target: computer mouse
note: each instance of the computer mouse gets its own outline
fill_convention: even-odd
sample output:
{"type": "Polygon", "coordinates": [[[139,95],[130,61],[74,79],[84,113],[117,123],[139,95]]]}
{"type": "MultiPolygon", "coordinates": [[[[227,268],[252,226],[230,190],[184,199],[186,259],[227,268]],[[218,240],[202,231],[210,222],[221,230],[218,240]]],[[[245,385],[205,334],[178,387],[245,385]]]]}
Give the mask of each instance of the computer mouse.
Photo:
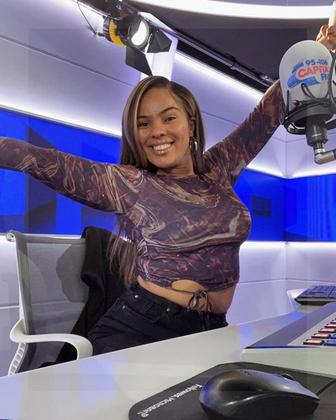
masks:
{"type": "Polygon", "coordinates": [[[317,407],[319,403],[319,397],[286,374],[282,375],[274,374],[261,371],[246,369],[234,369],[217,375],[210,379],[202,388],[199,399],[201,404],[209,419],[214,420],[239,420],[288,420],[308,415],[312,413],[317,407]]]}

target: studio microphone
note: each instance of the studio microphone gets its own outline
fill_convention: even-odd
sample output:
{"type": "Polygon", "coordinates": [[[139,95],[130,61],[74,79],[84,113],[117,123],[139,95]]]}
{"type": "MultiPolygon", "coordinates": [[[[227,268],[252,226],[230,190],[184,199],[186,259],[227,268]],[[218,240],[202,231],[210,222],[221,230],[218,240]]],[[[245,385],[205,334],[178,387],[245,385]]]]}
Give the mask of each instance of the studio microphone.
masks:
{"type": "MultiPolygon", "coordinates": [[[[328,139],[327,130],[336,127],[336,120],[331,120],[336,111],[334,72],[336,56],[331,54],[325,46],[315,41],[306,40],[293,45],[285,54],[280,63],[279,73],[281,87],[286,109],[284,125],[288,132],[292,134],[305,134],[308,145],[314,148],[314,159],[316,163],[320,164],[336,160],[336,150],[326,151],[324,146],[328,139]]],[[[334,0],[329,22],[329,26],[336,24],[336,0],[334,0]]]]}

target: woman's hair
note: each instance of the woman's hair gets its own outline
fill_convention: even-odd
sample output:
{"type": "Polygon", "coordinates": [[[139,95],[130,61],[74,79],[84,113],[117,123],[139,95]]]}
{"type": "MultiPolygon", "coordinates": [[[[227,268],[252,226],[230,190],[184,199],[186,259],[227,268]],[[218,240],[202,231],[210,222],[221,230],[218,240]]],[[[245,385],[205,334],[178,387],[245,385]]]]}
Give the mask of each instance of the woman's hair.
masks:
{"type": "Polygon", "coordinates": [[[191,151],[194,173],[204,173],[203,158],[205,143],[204,127],[199,107],[194,97],[188,89],[181,85],[161,76],[151,76],[142,80],[135,86],[128,99],[123,113],[122,122],[122,143],[120,164],[126,164],[133,165],[138,168],[150,170],[152,172],[156,172],[157,168],[148,161],[141,147],[137,141],[137,120],[138,110],[142,99],[146,92],[153,88],[165,88],[171,93],[176,100],[178,100],[185,110],[187,118],[193,123],[194,127],[193,137],[191,141],[191,151]],[[194,141],[198,142],[196,148],[194,141]]]}
{"type": "MultiPolygon", "coordinates": [[[[161,76],[151,76],[142,80],[135,86],[128,99],[123,112],[122,121],[122,143],[120,163],[126,165],[132,165],[140,169],[145,169],[156,174],[157,168],[147,160],[146,156],[137,139],[137,122],[138,110],[142,99],[146,92],[153,88],[166,88],[183,107],[186,113],[187,118],[193,125],[193,135],[190,140],[190,146],[194,172],[196,174],[203,174],[205,170],[203,159],[203,155],[205,146],[205,140],[204,127],[201,114],[200,109],[192,93],[185,87],[177,83],[170,81],[166,78],[161,76]]],[[[129,241],[125,247],[125,242],[121,243],[122,237],[125,233],[124,225],[125,221],[124,217],[119,215],[118,220],[119,230],[118,239],[110,243],[110,254],[111,268],[113,259],[116,257],[120,266],[120,274],[126,286],[130,286],[135,281],[134,274],[134,267],[136,251],[132,237],[128,237],[129,241]]]]}

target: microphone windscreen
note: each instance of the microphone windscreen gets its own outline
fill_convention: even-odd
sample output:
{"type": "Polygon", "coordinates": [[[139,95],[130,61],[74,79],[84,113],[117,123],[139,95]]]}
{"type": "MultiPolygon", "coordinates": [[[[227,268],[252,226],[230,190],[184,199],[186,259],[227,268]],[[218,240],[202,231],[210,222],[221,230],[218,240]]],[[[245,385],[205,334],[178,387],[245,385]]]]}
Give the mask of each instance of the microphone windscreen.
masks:
{"type": "Polygon", "coordinates": [[[312,94],[317,98],[324,98],[328,92],[328,80],[332,59],[330,52],[325,46],[315,41],[307,40],[296,43],[290,47],[284,55],[280,63],[279,71],[281,87],[285,103],[290,111],[294,110],[296,101],[305,101],[309,99],[302,89],[303,82],[307,86],[312,94]]]}

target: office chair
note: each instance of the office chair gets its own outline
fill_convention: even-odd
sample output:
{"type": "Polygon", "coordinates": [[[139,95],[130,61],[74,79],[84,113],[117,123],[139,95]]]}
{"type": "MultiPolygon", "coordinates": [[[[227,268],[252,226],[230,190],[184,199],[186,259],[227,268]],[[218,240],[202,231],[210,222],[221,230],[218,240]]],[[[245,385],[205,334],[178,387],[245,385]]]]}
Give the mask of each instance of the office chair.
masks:
{"type": "Polygon", "coordinates": [[[17,269],[19,285],[19,319],[10,332],[10,339],[18,344],[17,350],[8,370],[8,375],[37,368],[44,364],[51,364],[56,361],[58,355],[64,343],[70,343],[77,351],[77,359],[92,356],[92,345],[86,338],[70,333],[78,318],[88,298],[88,287],[79,280],[85,253],[85,238],[61,237],[48,235],[26,234],[15,231],[11,231],[6,234],[7,240],[15,243],[17,255],[17,269]]]}

